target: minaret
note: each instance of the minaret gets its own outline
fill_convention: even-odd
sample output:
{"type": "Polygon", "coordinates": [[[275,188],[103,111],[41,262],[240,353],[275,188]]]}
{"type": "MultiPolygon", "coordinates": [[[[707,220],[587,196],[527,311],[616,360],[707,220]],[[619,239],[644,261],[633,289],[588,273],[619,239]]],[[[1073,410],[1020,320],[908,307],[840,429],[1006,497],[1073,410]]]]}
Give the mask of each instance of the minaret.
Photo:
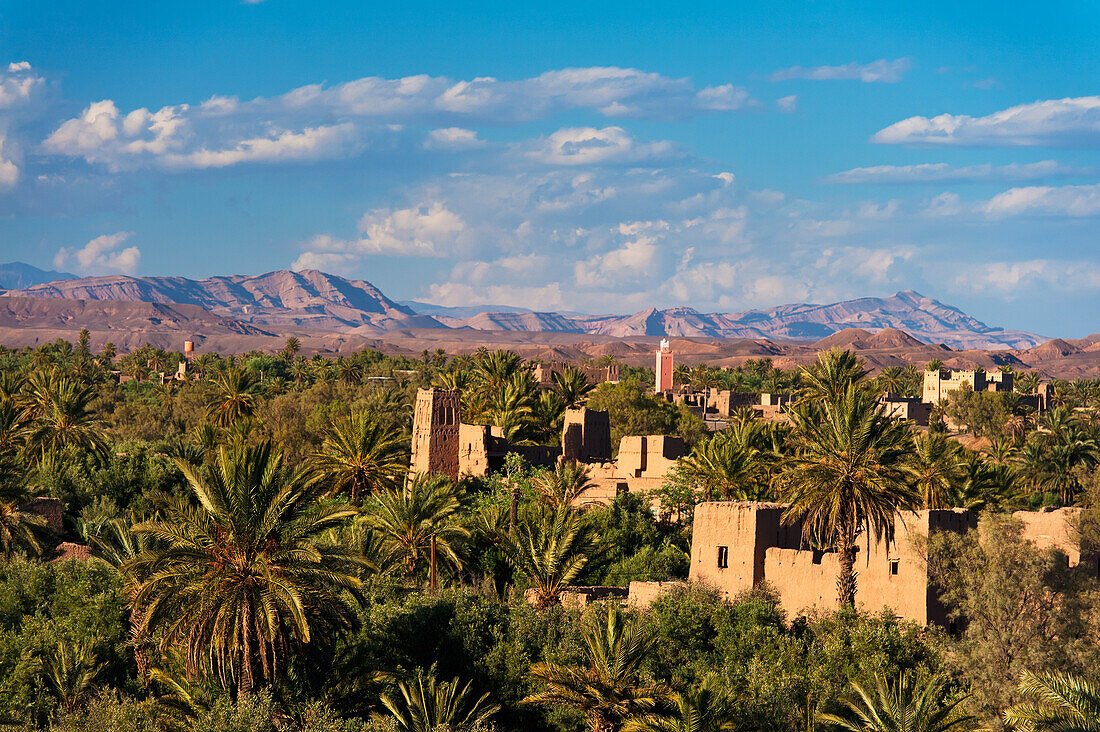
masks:
{"type": "Polygon", "coordinates": [[[655,378],[655,392],[659,394],[673,389],[673,354],[670,348],[670,342],[666,339],[661,339],[659,349],[656,353],[655,378]]]}

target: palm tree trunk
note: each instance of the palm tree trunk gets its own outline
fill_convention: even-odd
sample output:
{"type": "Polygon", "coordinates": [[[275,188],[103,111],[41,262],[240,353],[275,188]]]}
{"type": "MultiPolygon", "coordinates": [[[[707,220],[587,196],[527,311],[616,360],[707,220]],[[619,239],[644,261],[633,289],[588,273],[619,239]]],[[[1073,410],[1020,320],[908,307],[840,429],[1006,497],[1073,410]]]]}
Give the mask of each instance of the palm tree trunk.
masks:
{"type": "Polygon", "coordinates": [[[841,609],[854,608],[857,585],[856,580],[856,573],[854,569],[856,549],[854,542],[850,541],[848,537],[843,536],[838,540],[839,566],[839,573],[837,581],[838,599],[838,605],[841,609]]]}
{"type": "Polygon", "coordinates": [[[243,696],[251,692],[253,687],[252,668],[252,653],[250,631],[250,624],[248,620],[248,604],[246,600],[241,609],[241,637],[242,641],[241,656],[238,680],[238,704],[243,696]]]}

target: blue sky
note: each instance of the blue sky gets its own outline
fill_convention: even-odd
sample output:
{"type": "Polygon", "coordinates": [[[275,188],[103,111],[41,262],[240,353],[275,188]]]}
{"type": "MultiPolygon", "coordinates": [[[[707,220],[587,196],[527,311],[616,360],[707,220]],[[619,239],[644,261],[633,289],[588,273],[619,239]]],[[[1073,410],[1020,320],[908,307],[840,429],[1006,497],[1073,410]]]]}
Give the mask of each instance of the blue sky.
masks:
{"type": "Polygon", "coordinates": [[[370,280],[393,297],[456,305],[498,304],[594,312],[627,312],[651,305],[732,311],[796,301],[820,302],[913,289],[960,307],[989,323],[1067,337],[1100,331],[1100,62],[1096,53],[1100,9],[1090,2],[1000,3],[741,2],[735,3],[379,3],[282,0],[106,3],[0,1],[0,257],[83,274],[123,273],[195,276],[313,267],[370,280]]]}

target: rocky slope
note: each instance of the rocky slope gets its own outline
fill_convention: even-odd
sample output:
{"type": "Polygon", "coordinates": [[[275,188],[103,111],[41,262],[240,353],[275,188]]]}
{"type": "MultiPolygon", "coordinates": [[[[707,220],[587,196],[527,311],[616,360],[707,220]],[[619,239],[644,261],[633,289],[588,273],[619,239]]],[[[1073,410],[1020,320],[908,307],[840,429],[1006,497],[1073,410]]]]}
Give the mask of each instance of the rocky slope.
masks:
{"type": "Polygon", "coordinates": [[[392,301],[370,282],[351,280],[314,270],[298,272],[277,271],[257,276],[220,276],[197,281],[180,277],[132,277],[120,275],[62,280],[7,291],[11,296],[81,300],[192,304],[222,316],[266,327],[305,327],[367,337],[410,328],[470,328],[481,331],[577,333],[624,338],[655,336],[697,338],[817,341],[853,327],[870,332],[900,330],[926,344],[945,344],[955,349],[1033,349],[1048,340],[1034,334],[991,327],[953,307],[908,290],[885,298],[863,298],[824,305],[800,303],[734,313],[703,313],[687,307],[651,308],[633,314],[590,316],[517,310],[472,312],[477,309],[421,306],[429,314],[419,314],[407,305],[392,301]]]}
{"type": "MultiPolygon", "coordinates": [[[[1046,338],[1034,334],[991,327],[957,309],[911,291],[904,291],[887,298],[863,298],[825,305],[807,304],[790,304],[764,310],[707,314],[685,307],[663,309],[650,308],[634,314],[585,317],[558,317],[588,333],[621,337],[656,336],[752,339],[818,340],[848,328],[860,328],[870,331],[892,329],[905,332],[925,343],[934,344],[944,343],[953,348],[970,349],[1008,349],[1031,348],[1044,342],[1046,338]]],[[[511,327],[486,328],[486,323],[495,320],[479,314],[479,325],[474,325],[471,319],[456,322],[486,329],[524,330],[509,320],[511,327]]],[[[540,314],[546,322],[553,322],[552,314],[540,314]]]]}
{"type": "Polygon", "coordinates": [[[212,313],[244,322],[277,327],[305,327],[328,330],[354,329],[358,332],[379,333],[410,327],[443,327],[436,319],[418,314],[391,300],[369,282],[351,280],[313,270],[294,272],[283,270],[256,276],[222,276],[199,280],[192,280],[180,277],[134,277],[119,275],[62,280],[8,291],[8,296],[78,300],[159,303],[174,303],[198,306],[212,313]]]}

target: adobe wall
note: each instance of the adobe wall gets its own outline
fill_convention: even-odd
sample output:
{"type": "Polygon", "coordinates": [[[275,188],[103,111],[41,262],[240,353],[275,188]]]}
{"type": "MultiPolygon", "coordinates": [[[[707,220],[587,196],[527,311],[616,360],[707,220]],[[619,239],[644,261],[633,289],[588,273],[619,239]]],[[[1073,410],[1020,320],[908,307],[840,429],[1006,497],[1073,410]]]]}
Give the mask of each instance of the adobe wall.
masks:
{"type": "Polygon", "coordinates": [[[1019,520],[1024,526],[1023,536],[1032,542],[1040,549],[1054,548],[1064,552],[1068,557],[1070,566],[1076,566],[1081,562],[1082,556],[1077,536],[1076,529],[1082,509],[1075,507],[1063,507],[1063,508],[1034,511],[1018,511],[1013,514],[1013,518],[1019,520]]]}
{"type": "Polygon", "coordinates": [[[680,581],[630,581],[628,588],[627,604],[637,609],[643,610],[648,608],[654,601],[663,595],[675,589],[687,587],[687,583],[680,581]]]}
{"type": "MultiPolygon", "coordinates": [[[[836,607],[836,582],[840,568],[837,553],[803,549],[800,527],[781,525],[784,504],[741,502],[709,502],[696,507],[692,541],[690,579],[714,586],[728,598],[766,581],[778,590],[783,607],[790,616],[812,609],[830,610],[836,607]]],[[[920,623],[946,623],[946,612],[929,587],[924,550],[926,536],[935,531],[965,532],[973,527],[973,518],[963,508],[905,514],[897,524],[894,540],[887,548],[884,542],[860,543],[855,569],[857,573],[857,604],[874,611],[889,606],[896,614],[920,623]]]]}
{"type": "Polygon", "coordinates": [[[612,455],[611,445],[609,413],[605,411],[591,410],[583,407],[578,409],[566,409],[564,417],[564,425],[562,439],[562,454],[564,459],[581,462],[610,460],[612,455]]]}

